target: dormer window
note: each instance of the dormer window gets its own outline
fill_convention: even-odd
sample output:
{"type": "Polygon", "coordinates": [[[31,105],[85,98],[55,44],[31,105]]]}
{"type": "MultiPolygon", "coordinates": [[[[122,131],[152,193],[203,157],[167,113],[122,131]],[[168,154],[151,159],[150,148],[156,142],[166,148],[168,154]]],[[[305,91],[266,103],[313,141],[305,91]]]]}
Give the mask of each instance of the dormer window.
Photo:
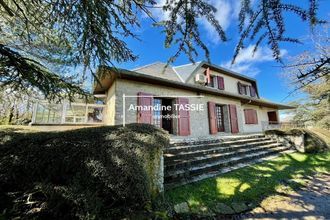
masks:
{"type": "Polygon", "coordinates": [[[257,94],[256,93],[255,87],[250,85],[243,84],[240,82],[238,82],[238,90],[239,94],[244,95],[248,95],[252,97],[256,97],[257,94]]]}
{"type": "Polygon", "coordinates": [[[239,81],[238,83],[238,90],[239,94],[244,95],[248,95],[248,85],[240,83],[239,81]]]}

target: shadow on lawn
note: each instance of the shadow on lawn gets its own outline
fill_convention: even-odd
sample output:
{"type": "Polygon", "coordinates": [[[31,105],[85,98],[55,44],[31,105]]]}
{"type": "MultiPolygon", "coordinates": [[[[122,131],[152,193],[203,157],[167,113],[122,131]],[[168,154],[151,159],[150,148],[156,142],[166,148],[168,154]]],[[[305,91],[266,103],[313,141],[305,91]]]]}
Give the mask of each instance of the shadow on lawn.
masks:
{"type": "Polygon", "coordinates": [[[215,178],[204,180],[198,183],[191,184],[168,191],[168,197],[170,201],[177,203],[187,201],[193,212],[200,212],[200,210],[206,207],[210,210],[214,210],[217,203],[224,203],[230,205],[234,202],[242,203],[243,202],[252,204],[252,207],[257,205],[266,197],[275,193],[277,188],[282,185],[286,185],[292,188],[301,187],[302,183],[290,181],[300,175],[304,176],[309,175],[315,172],[317,167],[322,167],[329,170],[330,166],[328,159],[327,154],[307,154],[305,155],[297,153],[298,154],[287,154],[273,160],[257,164],[251,167],[244,168],[225,174],[215,178]]]}
{"type": "Polygon", "coordinates": [[[293,193],[277,193],[279,196],[269,198],[263,202],[263,207],[267,211],[261,209],[257,210],[253,213],[249,213],[241,215],[239,219],[251,218],[256,219],[300,219],[329,219],[330,217],[329,203],[330,191],[329,189],[330,185],[330,173],[321,173],[323,174],[316,176],[318,177],[313,176],[313,180],[305,190],[297,190],[293,193]]]}

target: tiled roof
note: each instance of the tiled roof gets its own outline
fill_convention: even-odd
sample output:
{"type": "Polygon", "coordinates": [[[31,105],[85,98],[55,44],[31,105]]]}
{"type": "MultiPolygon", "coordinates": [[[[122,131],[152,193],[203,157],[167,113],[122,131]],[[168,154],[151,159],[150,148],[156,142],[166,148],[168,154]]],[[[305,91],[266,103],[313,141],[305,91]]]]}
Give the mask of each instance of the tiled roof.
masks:
{"type": "Polygon", "coordinates": [[[182,82],[182,81],[176,72],[174,71],[172,66],[168,65],[166,69],[166,63],[158,62],[157,62],[145,66],[139,67],[131,71],[133,71],[143,74],[161,78],[175,81],[182,82]]]}
{"type": "Polygon", "coordinates": [[[189,77],[199,65],[202,62],[195,62],[197,63],[192,63],[184,65],[178,66],[173,67],[173,68],[184,81],[185,83],[189,77]]]}
{"type": "Polygon", "coordinates": [[[139,73],[157,77],[174,81],[183,82],[187,82],[194,75],[195,71],[204,66],[209,67],[214,70],[222,72],[222,73],[239,79],[246,80],[253,82],[255,82],[255,79],[249,77],[244,75],[216,65],[201,61],[202,62],[191,63],[183,65],[178,66],[174,66],[168,65],[165,70],[166,63],[158,62],[154,63],[131,70],[139,73]]]}

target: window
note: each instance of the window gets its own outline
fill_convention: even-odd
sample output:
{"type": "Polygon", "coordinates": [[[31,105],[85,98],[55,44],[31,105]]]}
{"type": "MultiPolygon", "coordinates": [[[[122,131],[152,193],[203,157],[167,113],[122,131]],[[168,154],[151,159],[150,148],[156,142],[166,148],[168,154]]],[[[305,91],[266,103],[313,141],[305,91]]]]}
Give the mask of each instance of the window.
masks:
{"type": "Polygon", "coordinates": [[[245,123],[246,124],[258,124],[257,113],[257,111],[253,109],[244,109],[245,123]]]}
{"type": "Polygon", "coordinates": [[[216,114],[217,124],[218,132],[223,132],[224,130],[224,125],[223,110],[223,106],[219,105],[216,105],[216,114]]]}
{"type": "Polygon", "coordinates": [[[242,93],[245,95],[247,95],[247,85],[242,85],[242,93]]]}
{"type": "Polygon", "coordinates": [[[249,86],[245,84],[243,84],[239,82],[238,82],[237,86],[238,84],[238,90],[239,94],[246,95],[248,95],[248,92],[249,86]]]}
{"type": "Polygon", "coordinates": [[[161,99],[154,98],[153,101],[154,110],[153,113],[153,124],[158,127],[161,127],[161,122],[162,116],[161,107],[162,103],[161,99]]]}
{"type": "Polygon", "coordinates": [[[207,86],[215,88],[217,87],[217,77],[216,76],[212,76],[211,74],[210,79],[210,81],[207,85],[207,86]]]}
{"type": "Polygon", "coordinates": [[[224,90],[224,78],[220,76],[216,76],[212,75],[210,77],[210,83],[207,84],[207,86],[214,88],[216,88],[220,90],[224,90]]]}
{"type": "Polygon", "coordinates": [[[277,114],[276,111],[270,111],[272,112],[267,112],[269,124],[278,124],[277,114]]]}

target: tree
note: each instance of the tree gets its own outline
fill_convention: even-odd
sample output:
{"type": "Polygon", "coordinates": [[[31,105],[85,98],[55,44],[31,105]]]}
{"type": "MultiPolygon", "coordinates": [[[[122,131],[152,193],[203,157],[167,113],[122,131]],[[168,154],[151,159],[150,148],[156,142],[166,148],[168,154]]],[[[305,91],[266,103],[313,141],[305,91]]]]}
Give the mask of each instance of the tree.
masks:
{"type": "MultiPolygon", "coordinates": [[[[84,80],[90,73],[97,81],[101,76],[96,76],[94,70],[99,65],[112,65],[118,62],[134,61],[138,58],[126,43],[125,39],[130,38],[138,39],[138,37],[132,30],[140,27],[139,17],[143,12],[153,20],[151,9],[157,6],[155,0],[80,0],[74,1],[52,0],[48,1],[36,0],[0,0],[0,60],[1,86],[12,86],[16,89],[23,90],[28,87],[35,87],[48,97],[58,97],[64,94],[83,93],[78,84],[55,73],[65,72],[78,65],[84,65],[84,70],[80,78],[84,80]]],[[[260,0],[254,5],[248,0],[241,0],[240,27],[241,38],[237,46],[233,61],[243,47],[245,41],[257,39],[255,51],[265,39],[273,51],[274,58],[279,60],[279,43],[283,41],[300,42],[296,39],[285,36],[285,24],[282,12],[291,12],[303,20],[309,22],[311,26],[321,22],[317,16],[317,0],[307,0],[310,7],[306,9],[282,0],[260,0]]],[[[216,9],[206,0],[167,0],[162,9],[170,13],[167,21],[155,22],[156,26],[162,28],[166,36],[165,47],[177,46],[177,52],[168,60],[173,63],[177,57],[184,52],[192,62],[197,55],[196,47],[200,47],[209,60],[209,51],[200,37],[198,26],[198,18],[205,18],[215,29],[221,41],[226,41],[227,37],[221,26],[214,16],[216,9]]]]}
{"type": "Polygon", "coordinates": [[[321,79],[317,82],[304,87],[303,91],[307,94],[307,98],[299,102],[291,103],[292,105],[296,106],[296,109],[289,111],[294,114],[293,121],[302,124],[318,127],[324,128],[330,130],[330,79],[329,74],[321,79]]]}
{"type": "Polygon", "coordinates": [[[290,111],[294,113],[293,121],[300,123],[309,124],[319,127],[330,129],[330,77],[329,73],[330,67],[329,59],[330,49],[330,41],[328,25],[324,25],[322,30],[315,31],[311,38],[311,42],[313,42],[313,46],[310,51],[306,51],[292,59],[292,64],[284,66],[285,75],[291,76],[291,83],[294,88],[293,92],[300,92],[305,93],[307,97],[297,102],[291,103],[297,107],[297,109],[290,111]]]}

